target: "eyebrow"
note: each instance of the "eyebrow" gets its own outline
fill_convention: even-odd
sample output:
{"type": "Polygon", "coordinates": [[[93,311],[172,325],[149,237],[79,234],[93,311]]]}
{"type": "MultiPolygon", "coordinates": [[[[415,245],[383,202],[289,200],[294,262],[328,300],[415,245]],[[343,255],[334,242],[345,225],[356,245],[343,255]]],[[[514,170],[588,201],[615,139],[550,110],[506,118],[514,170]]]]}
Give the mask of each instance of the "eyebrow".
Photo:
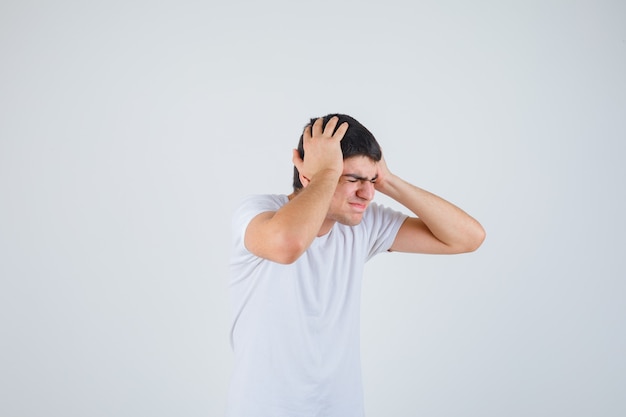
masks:
{"type": "Polygon", "coordinates": [[[375,181],[378,177],[378,175],[375,175],[373,178],[369,179],[370,178],[360,176],[356,174],[352,174],[350,173],[348,174],[344,174],[341,176],[348,177],[353,178],[353,179],[361,181],[366,181],[370,182],[375,181]]]}

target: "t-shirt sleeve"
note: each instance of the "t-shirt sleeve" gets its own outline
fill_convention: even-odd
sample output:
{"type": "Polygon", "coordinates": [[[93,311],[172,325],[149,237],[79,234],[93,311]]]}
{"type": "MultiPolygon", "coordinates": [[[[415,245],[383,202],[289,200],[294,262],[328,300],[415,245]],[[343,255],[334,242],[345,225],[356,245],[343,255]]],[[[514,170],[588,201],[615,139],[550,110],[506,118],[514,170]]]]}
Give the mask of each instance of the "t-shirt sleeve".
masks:
{"type": "Polygon", "coordinates": [[[379,253],[384,252],[390,249],[400,228],[408,216],[403,213],[375,203],[371,203],[368,209],[366,217],[364,219],[364,223],[368,230],[370,248],[368,253],[367,260],[371,259],[375,255],[379,253]]]}
{"type": "Polygon", "coordinates": [[[233,214],[232,221],[232,235],[235,251],[241,253],[249,253],[245,247],[244,242],[245,232],[250,221],[260,213],[271,211],[277,211],[284,203],[285,196],[279,195],[252,195],[243,199],[233,214]]]}

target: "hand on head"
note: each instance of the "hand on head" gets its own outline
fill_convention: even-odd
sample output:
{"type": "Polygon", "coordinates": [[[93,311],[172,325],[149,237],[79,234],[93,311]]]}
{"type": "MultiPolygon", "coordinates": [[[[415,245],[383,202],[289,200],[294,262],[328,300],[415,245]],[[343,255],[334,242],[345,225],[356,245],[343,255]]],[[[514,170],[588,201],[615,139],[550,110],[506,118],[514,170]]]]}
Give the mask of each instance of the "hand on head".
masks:
{"type": "Polygon", "coordinates": [[[293,149],[293,163],[300,173],[303,185],[306,186],[311,179],[318,173],[322,171],[328,170],[336,172],[338,177],[342,174],[343,168],[343,155],[341,149],[340,142],[349,127],[347,122],[342,123],[335,131],[338,121],[338,117],[332,117],[323,128],[323,118],[318,118],[313,125],[306,126],[303,135],[303,145],[305,157],[301,158],[297,149],[293,149]]]}
{"type": "Polygon", "coordinates": [[[375,184],[375,189],[384,193],[385,186],[387,181],[392,175],[388,167],[384,157],[384,152],[381,158],[377,163],[377,178],[375,184]]]}

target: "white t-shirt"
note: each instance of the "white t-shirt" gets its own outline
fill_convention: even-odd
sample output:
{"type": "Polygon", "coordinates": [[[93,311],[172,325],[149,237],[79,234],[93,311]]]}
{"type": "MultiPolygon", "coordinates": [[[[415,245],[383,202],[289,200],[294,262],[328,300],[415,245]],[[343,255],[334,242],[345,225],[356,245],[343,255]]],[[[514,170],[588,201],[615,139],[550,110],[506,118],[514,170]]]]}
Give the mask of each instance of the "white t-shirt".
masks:
{"type": "Polygon", "coordinates": [[[293,264],[283,265],[253,255],[244,247],[244,233],[251,219],[262,212],[275,211],[288,202],[287,195],[256,195],[244,200],[233,216],[233,242],[230,289],[233,312],[231,343],[234,351],[235,363],[229,398],[228,417],[360,417],[364,416],[360,363],[360,307],[361,287],[364,264],[373,256],[390,248],[406,215],[373,203],[367,209],[360,224],[356,226],[347,226],[336,223],[326,235],[316,238],[304,254],[293,264]]]}

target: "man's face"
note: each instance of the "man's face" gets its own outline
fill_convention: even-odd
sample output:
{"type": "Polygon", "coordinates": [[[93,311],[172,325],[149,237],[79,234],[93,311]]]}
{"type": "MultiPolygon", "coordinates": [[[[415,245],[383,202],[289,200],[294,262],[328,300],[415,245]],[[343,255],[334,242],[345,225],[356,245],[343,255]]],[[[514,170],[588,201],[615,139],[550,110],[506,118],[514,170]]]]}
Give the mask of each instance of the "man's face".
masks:
{"type": "Polygon", "coordinates": [[[375,193],[374,182],[377,177],[377,163],[368,157],[364,156],[354,156],[344,160],[343,174],[340,178],[327,215],[327,219],[351,226],[357,225],[361,222],[364,212],[373,198],[375,193]]]}

